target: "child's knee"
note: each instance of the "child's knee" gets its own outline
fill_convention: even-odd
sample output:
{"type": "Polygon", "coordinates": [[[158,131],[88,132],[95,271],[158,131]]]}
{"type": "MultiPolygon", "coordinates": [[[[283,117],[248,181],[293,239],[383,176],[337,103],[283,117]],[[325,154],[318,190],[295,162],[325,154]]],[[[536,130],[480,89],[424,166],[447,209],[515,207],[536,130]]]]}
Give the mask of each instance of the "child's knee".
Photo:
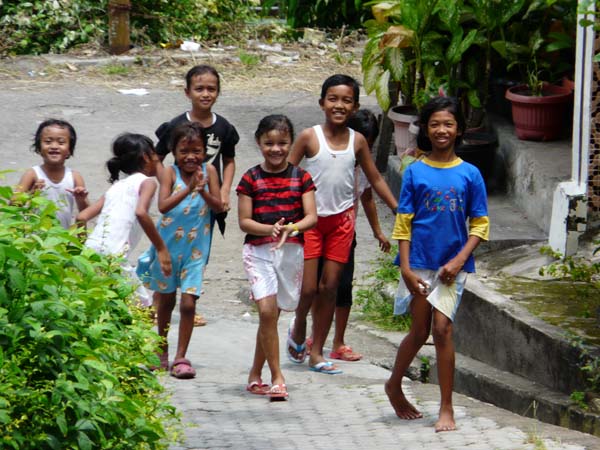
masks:
{"type": "Polygon", "coordinates": [[[415,345],[419,346],[423,346],[427,340],[429,336],[429,330],[425,329],[412,329],[407,337],[408,337],[412,338],[415,345]]]}
{"type": "Polygon", "coordinates": [[[187,315],[192,314],[191,315],[195,314],[195,309],[196,301],[197,297],[192,296],[183,294],[181,298],[180,303],[180,314],[184,315],[189,314],[187,315]]]}
{"type": "Polygon", "coordinates": [[[445,322],[447,323],[434,324],[432,328],[432,332],[435,342],[444,342],[452,339],[452,333],[453,331],[451,322],[445,322]]]}

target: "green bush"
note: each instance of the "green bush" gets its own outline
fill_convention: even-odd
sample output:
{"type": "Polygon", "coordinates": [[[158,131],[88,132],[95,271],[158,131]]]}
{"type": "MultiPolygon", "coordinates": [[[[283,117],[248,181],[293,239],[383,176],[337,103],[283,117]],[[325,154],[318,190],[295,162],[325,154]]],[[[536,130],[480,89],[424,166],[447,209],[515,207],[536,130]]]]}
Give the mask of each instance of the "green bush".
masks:
{"type": "MultiPolygon", "coordinates": [[[[4,39],[0,43],[0,54],[37,54],[49,52],[60,53],[76,45],[91,42],[108,45],[108,0],[38,0],[34,1],[0,0],[0,30],[4,39]]],[[[255,16],[251,5],[258,5],[258,0],[181,0],[177,1],[157,0],[131,0],[130,25],[132,44],[141,45],[174,42],[180,39],[195,39],[208,40],[233,39],[240,34],[244,23],[249,18],[255,16]]]]}
{"type": "Polygon", "coordinates": [[[262,2],[264,8],[270,8],[274,6],[278,6],[281,13],[286,17],[288,25],[292,28],[297,29],[302,27],[339,28],[343,26],[353,29],[361,28],[363,22],[372,17],[370,8],[366,7],[367,2],[359,0],[265,0],[262,2]]]}
{"type": "Polygon", "coordinates": [[[146,314],[131,305],[133,288],[122,275],[118,259],[104,257],[82,246],[74,232],[62,229],[55,218],[55,205],[42,197],[20,194],[10,203],[13,193],[10,187],[0,187],[0,448],[27,449],[152,449],[167,448],[178,432],[179,417],[174,407],[169,404],[163,388],[154,374],[147,367],[159,363],[155,353],[159,341],[146,314]]]}

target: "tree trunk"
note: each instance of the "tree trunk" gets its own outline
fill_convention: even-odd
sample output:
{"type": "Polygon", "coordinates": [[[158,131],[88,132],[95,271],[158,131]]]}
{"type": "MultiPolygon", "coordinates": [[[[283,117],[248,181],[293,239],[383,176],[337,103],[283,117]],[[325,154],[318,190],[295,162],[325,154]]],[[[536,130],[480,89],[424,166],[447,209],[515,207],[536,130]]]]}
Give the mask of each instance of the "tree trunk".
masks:
{"type": "Polygon", "coordinates": [[[109,48],[111,54],[120,54],[130,50],[130,21],[129,12],[131,8],[130,0],[110,0],[108,4],[109,22],[109,48]]]}
{"type": "MultiPolygon", "coordinates": [[[[394,128],[393,122],[389,118],[386,111],[384,111],[380,123],[380,131],[379,140],[377,148],[376,159],[375,163],[378,170],[382,173],[386,171],[390,152],[390,147],[392,144],[392,139],[394,128]]],[[[398,103],[399,89],[398,83],[394,82],[390,82],[388,87],[390,95],[390,105],[394,106],[398,103]]]]}

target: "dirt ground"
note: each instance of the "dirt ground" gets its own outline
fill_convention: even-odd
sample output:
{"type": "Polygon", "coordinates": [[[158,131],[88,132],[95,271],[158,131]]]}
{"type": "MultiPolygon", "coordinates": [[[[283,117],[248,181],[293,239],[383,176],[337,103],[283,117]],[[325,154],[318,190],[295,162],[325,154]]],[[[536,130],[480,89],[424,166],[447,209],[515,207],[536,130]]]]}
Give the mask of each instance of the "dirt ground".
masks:
{"type": "Polygon", "coordinates": [[[179,49],[135,48],[113,59],[105,50],[94,46],[85,46],[74,49],[64,55],[46,55],[38,57],[10,57],[0,59],[0,81],[10,81],[17,83],[68,81],[122,88],[163,86],[167,83],[180,90],[186,72],[190,65],[204,63],[214,65],[218,70],[228,91],[252,91],[253,95],[275,91],[292,91],[318,92],[325,74],[345,73],[362,82],[360,62],[365,41],[355,34],[335,41],[331,40],[309,43],[301,42],[269,44],[258,41],[248,42],[241,46],[201,46],[198,52],[185,52],[179,49]],[[90,64],[101,59],[102,64],[90,64]]]}

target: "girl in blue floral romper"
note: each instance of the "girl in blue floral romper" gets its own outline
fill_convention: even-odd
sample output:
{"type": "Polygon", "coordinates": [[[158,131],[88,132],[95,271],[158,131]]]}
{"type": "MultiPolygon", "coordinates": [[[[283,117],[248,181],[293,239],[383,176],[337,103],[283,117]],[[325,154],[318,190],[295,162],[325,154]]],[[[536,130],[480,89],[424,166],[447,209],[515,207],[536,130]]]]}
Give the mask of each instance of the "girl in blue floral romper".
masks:
{"type": "Polygon", "coordinates": [[[173,131],[171,143],[175,164],[162,172],[160,177],[159,210],[163,214],[157,227],[171,254],[173,268],[171,277],[164,277],[155,259],[153,247],[141,257],[138,266],[138,274],[147,287],[155,291],[154,300],[157,307],[158,334],[165,339],[160,357],[161,367],[168,368],[168,350],[167,335],[176,299],[177,288],[181,289],[179,332],[177,350],[171,369],[171,375],[180,378],[192,378],[196,375],[189,360],[185,358],[194,325],[195,303],[201,292],[204,271],[210,246],[210,210],[220,211],[222,206],[216,169],[211,165],[204,162],[206,155],[206,137],[200,125],[196,123],[188,123],[178,127],[173,131]]]}

